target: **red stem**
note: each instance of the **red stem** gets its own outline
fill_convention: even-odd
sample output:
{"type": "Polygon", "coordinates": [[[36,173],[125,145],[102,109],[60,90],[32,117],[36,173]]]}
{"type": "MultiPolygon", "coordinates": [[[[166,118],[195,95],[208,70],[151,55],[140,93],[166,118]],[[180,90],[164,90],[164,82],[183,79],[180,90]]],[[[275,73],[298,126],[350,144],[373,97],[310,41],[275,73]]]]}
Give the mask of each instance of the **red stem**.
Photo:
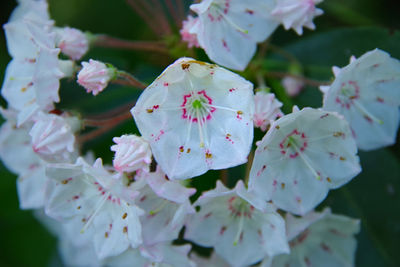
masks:
{"type": "Polygon", "coordinates": [[[108,47],[124,49],[132,50],[145,51],[149,51],[163,53],[167,54],[169,52],[168,51],[163,43],[154,41],[129,41],[116,38],[105,35],[100,35],[96,40],[94,44],[95,45],[101,47],[108,47]]]}

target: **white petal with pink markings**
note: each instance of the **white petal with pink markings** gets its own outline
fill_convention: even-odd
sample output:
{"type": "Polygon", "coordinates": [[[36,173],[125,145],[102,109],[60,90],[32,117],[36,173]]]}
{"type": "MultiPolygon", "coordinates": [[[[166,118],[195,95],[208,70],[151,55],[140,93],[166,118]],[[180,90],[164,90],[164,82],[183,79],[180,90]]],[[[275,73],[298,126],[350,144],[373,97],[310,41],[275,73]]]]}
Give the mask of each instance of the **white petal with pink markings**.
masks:
{"type": "Polygon", "coordinates": [[[244,186],[243,182],[239,181],[234,190],[227,189],[219,180],[215,189],[204,193],[196,202],[194,205],[200,207],[200,211],[191,217],[186,225],[185,238],[202,246],[210,247],[214,247],[216,253],[233,266],[247,266],[259,261],[267,255],[272,256],[284,253],[288,253],[289,249],[285,233],[285,226],[283,218],[276,212],[274,207],[248,193],[244,186]]]}
{"type": "MultiPolygon", "coordinates": [[[[57,182],[53,187],[48,189],[48,201],[45,209],[47,214],[55,219],[67,221],[75,221],[77,225],[76,229],[81,229],[81,233],[91,235],[97,255],[101,259],[106,257],[118,255],[130,247],[137,247],[142,243],[141,232],[141,225],[138,217],[144,212],[133,203],[134,199],[137,195],[135,188],[135,183],[125,183],[123,178],[117,178],[103,168],[101,159],[98,159],[93,166],[89,165],[80,157],[75,164],[52,164],[48,165],[46,172],[49,178],[53,179],[57,182]]],[[[81,235],[77,231],[75,235],[81,235]]]]}
{"type": "Polygon", "coordinates": [[[275,0],[204,0],[200,3],[191,5],[191,9],[198,14],[198,21],[195,26],[191,28],[190,33],[196,34],[199,44],[206,52],[210,59],[219,64],[226,67],[238,70],[244,70],[256,51],[257,43],[265,40],[276,28],[278,24],[271,16],[270,14],[275,5],[275,0]]]}
{"type": "Polygon", "coordinates": [[[252,84],[236,74],[215,65],[205,63],[186,58],[181,58],[166,69],[142,94],[139,98],[136,105],[131,111],[141,134],[150,144],[154,156],[157,162],[170,179],[186,179],[200,175],[211,169],[222,169],[232,167],[246,162],[253,138],[253,120],[254,104],[252,84]]]}
{"type": "Polygon", "coordinates": [[[365,54],[358,59],[353,58],[348,66],[341,69],[335,68],[334,70],[336,78],[330,86],[320,88],[324,93],[324,99],[323,110],[336,111],[344,116],[351,126],[358,147],[363,150],[372,150],[395,143],[400,120],[400,114],[399,110],[400,102],[400,62],[381,50],[376,49],[365,54]]]}
{"type": "Polygon", "coordinates": [[[336,113],[309,108],[306,108],[300,111],[284,116],[273,123],[270,129],[261,141],[257,143],[257,148],[250,174],[249,189],[255,192],[260,197],[266,200],[270,200],[281,209],[297,214],[303,214],[311,210],[323,200],[330,189],[338,188],[349,181],[361,171],[356,145],[347,122],[336,113]]]}
{"type": "Polygon", "coordinates": [[[295,235],[289,237],[291,252],[289,255],[281,255],[277,256],[272,259],[265,259],[260,267],[280,267],[284,266],[291,267],[317,266],[338,267],[350,267],[355,266],[355,262],[356,240],[354,235],[358,233],[360,229],[360,225],[359,220],[354,219],[344,216],[332,214],[328,208],[321,212],[312,212],[299,219],[287,213],[286,222],[288,231],[295,235]]]}

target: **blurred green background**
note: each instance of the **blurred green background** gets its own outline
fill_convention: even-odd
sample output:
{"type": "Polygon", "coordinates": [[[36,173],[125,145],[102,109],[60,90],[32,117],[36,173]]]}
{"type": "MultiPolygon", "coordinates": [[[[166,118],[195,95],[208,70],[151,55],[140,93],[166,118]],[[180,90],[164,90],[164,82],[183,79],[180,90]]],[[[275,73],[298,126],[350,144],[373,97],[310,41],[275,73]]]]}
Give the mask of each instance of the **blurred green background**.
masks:
{"type": "MultiPolygon", "coordinates": [[[[299,37],[291,31],[287,32],[281,28],[271,37],[271,42],[289,52],[301,62],[306,77],[324,81],[331,79],[331,69],[332,65],[345,66],[352,54],[358,56],[377,47],[385,50],[395,57],[400,59],[400,21],[399,17],[400,9],[397,0],[327,0],[319,6],[325,11],[324,15],[316,19],[317,31],[306,30],[304,36],[299,37]]],[[[356,266],[400,266],[400,255],[399,251],[400,235],[400,147],[399,142],[394,146],[376,151],[360,153],[363,172],[346,186],[331,192],[321,206],[330,205],[334,212],[362,219],[362,229],[358,237],[358,247],[356,261],[356,266]]],[[[0,266],[61,266],[55,240],[33,217],[30,211],[19,210],[15,184],[16,178],[0,165],[0,266]]],[[[104,33],[121,38],[135,40],[159,40],[137,14],[122,0],[50,0],[50,13],[58,26],[69,26],[96,33],[104,33]]],[[[63,81],[60,93],[63,100],[59,107],[76,110],[87,116],[93,115],[110,110],[114,107],[130,103],[139,95],[138,91],[127,87],[111,86],[96,98],[87,94],[71,80],[63,81]]],[[[145,82],[151,82],[174,58],[155,53],[121,50],[106,48],[94,48],[84,59],[93,58],[112,63],[119,68],[131,72],[145,82]]],[[[110,162],[112,155],[109,149],[112,137],[136,131],[133,121],[129,121],[97,139],[85,144],[83,150],[93,149],[98,156],[102,156],[106,162],[110,162]]],[[[285,111],[289,111],[292,105],[321,107],[321,95],[316,88],[308,87],[296,98],[290,99],[283,95],[279,80],[268,78],[267,83],[274,88],[286,105],[285,111]]],[[[204,190],[213,188],[220,172],[210,171],[203,177],[193,179],[193,185],[204,190]]],[[[267,57],[261,60],[262,66],[269,70],[288,67],[285,59],[278,55],[267,53],[267,57]]],[[[2,81],[5,69],[10,58],[6,50],[4,32],[0,36],[0,81],[2,81]]],[[[5,23],[16,4],[13,0],[1,0],[0,5],[1,24],[5,23]]],[[[233,186],[237,180],[242,178],[245,167],[241,166],[229,170],[229,185],[233,186]]],[[[184,55],[186,50],[178,46],[174,55],[184,55]]],[[[196,52],[199,58],[207,60],[203,52],[196,52]]],[[[257,130],[255,140],[261,139],[262,133],[257,130]]],[[[175,38],[168,38],[168,43],[175,43],[175,38]]],[[[253,73],[246,72],[247,77],[251,79],[253,73]]],[[[5,107],[5,102],[1,98],[1,104],[5,107]]]]}

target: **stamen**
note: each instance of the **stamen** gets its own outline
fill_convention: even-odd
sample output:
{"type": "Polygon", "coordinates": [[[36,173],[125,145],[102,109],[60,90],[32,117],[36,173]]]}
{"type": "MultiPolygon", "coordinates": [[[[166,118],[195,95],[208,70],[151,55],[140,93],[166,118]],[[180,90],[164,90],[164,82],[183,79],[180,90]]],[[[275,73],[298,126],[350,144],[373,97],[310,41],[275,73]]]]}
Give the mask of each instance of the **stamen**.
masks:
{"type": "Polygon", "coordinates": [[[369,112],[367,111],[365,107],[356,100],[354,100],[355,107],[356,106],[359,110],[359,111],[372,120],[377,123],[382,125],[383,123],[383,121],[379,119],[369,112]]]}
{"type": "Polygon", "coordinates": [[[248,34],[248,30],[245,30],[232,21],[229,17],[224,14],[225,13],[221,11],[220,8],[216,8],[216,10],[226,21],[238,31],[245,34],[248,34]]]}
{"type": "Polygon", "coordinates": [[[201,125],[202,123],[199,115],[199,111],[200,110],[196,109],[196,114],[198,125],[200,140],[200,147],[203,148],[204,146],[204,141],[202,125],[201,125]]]}
{"type": "Polygon", "coordinates": [[[150,215],[154,215],[159,212],[165,207],[168,202],[165,200],[163,200],[161,204],[155,209],[150,211],[149,212],[150,215]]]}
{"type": "Polygon", "coordinates": [[[105,194],[103,198],[99,201],[95,210],[92,214],[89,219],[83,227],[80,232],[83,233],[84,233],[91,223],[106,201],[107,199],[110,195],[109,191],[107,194],[105,194]]]}
{"type": "Polygon", "coordinates": [[[241,215],[240,214],[239,224],[239,228],[235,238],[234,241],[233,245],[236,246],[239,240],[242,233],[244,220],[243,212],[244,206],[241,205],[239,211],[241,215]]]}
{"type": "Polygon", "coordinates": [[[305,164],[310,170],[314,176],[315,176],[317,180],[321,180],[321,177],[315,170],[311,165],[309,162],[309,159],[304,155],[303,154],[298,147],[293,137],[291,136],[288,137],[289,143],[298,154],[305,164]]]}

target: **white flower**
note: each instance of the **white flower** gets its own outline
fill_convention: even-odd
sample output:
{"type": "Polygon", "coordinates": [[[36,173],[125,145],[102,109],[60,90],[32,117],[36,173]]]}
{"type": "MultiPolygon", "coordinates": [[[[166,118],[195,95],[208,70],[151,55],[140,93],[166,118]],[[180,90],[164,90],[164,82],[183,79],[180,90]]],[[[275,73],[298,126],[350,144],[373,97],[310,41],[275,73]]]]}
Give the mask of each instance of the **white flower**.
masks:
{"type": "Polygon", "coordinates": [[[191,246],[187,245],[176,246],[169,243],[162,243],[149,247],[142,247],[138,249],[131,249],[122,254],[118,256],[109,258],[105,260],[106,266],[123,267],[132,266],[133,262],[135,267],[147,267],[151,266],[164,267],[193,267],[197,266],[188,258],[188,253],[190,252],[191,246]]]}
{"type": "Polygon", "coordinates": [[[356,240],[354,235],[358,233],[360,229],[359,221],[345,216],[337,215],[331,213],[330,209],[325,209],[322,213],[312,212],[299,219],[287,213],[286,221],[290,243],[291,253],[288,255],[280,255],[270,259],[265,259],[263,267],[302,266],[329,266],[333,267],[354,266],[356,246],[356,240]]]}
{"type": "Polygon", "coordinates": [[[249,189],[266,200],[270,200],[281,209],[297,214],[304,214],[311,210],[323,200],[330,189],[338,188],[353,178],[361,171],[356,145],[347,122],[339,114],[308,108],[284,116],[273,123],[270,129],[261,141],[257,143],[257,148],[250,174],[249,189]]]}
{"type": "Polygon", "coordinates": [[[66,119],[60,116],[53,114],[47,114],[40,112],[33,120],[35,122],[29,133],[32,139],[32,144],[33,150],[37,153],[44,159],[48,161],[56,161],[60,162],[67,161],[73,158],[71,153],[74,152],[75,141],[75,137],[71,128],[71,127],[66,119]]]}
{"type": "Polygon", "coordinates": [[[57,38],[57,47],[60,48],[62,53],[68,56],[73,60],[77,60],[81,59],[84,54],[88,51],[89,47],[89,42],[85,34],[81,31],[75,28],[65,27],[66,28],[61,28],[56,31],[58,35],[57,38]]]}
{"type": "Polygon", "coordinates": [[[64,76],[59,67],[60,63],[58,59],[59,49],[55,49],[55,35],[52,31],[53,21],[48,20],[47,5],[45,1],[39,1],[28,0],[19,2],[20,4],[13,13],[9,22],[4,26],[6,34],[8,50],[13,59],[8,65],[2,89],[2,95],[7,100],[9,107],[19,112],[18,117],[18,126],[23,124],[39,111],[49,111],[54,108],[54,103],[59,101],[58,91],[59,87],[59,79],[64,76]]]}
{"type": "Polygon", "coordinates": [[[213,247],[216,253],[233,266],[247,266],[259,261],[267,255],[271,256],[283,253],[289,253],[289,248],[286,240],[284,219],[274,210],[273,206],[255,197],[246,191],[244,184],[240,180],[234,190],[229,190],[218,181],[215,189],[205,193],[195,202],[194,206],[200,206],[200,211],[191,217],[186,225],[185,238],[194,242],[202,246],[213,247]]]}
{"type": "Polygon", "coordinates": [[[266,131],[268,126],[279,117],[284,116],[280,109],[282,107],[282,103],[276,99],[274,93],[267,93],[263,91],[258,91],[254,97],[255,101],[255,105],[254,122],[255,127],[259,127],[262,131],[266,131]]]}
{"type": "Polygon", "coordinates": [[[148,185],[140,190],[137,203],[138,207],[144,210],[146,214],[140,218],[142,225],[143,242],[145,246],[151,246],[158,243],[170,241],[178,238],[179,233],[187,219],[187,215],[195,212],[190,202],[189,197],[194,194],[196,190],[192,188],[185,188],[177,181],[169,181],[159,167],[155,173],[142,173],[136,178],[146,182],[148,185]]]}
{"type": "Polygon", "coordinates": [[[189,15],[186,20],[183,21],[182,29],[180,30],[180,34],[183,41],[187,42],[189,48],[194,47],[199,47],[199,45],[196,34],[191,33],[191,29],[198,23],[198,18],[195,18],[190,15],[189,15]]]}
{"type": "Polygon", "coordinates": [[[111,146],[111,150],[115,152],[115,156],[113,162],[114,168],[120,172],[133,172],[137,170],[149,171],[149,164],[150,166],[152,156],[149,144],[142,138],[135,135],[124,135],[120,137],[114,137],[113,140],[116,144],[116,145],[111,146]]]}
{"type": "Polygon", "coordinates": [[[253,116],[254,102],[252,90],[252,84],[238,75],[217,66],[197,61],[187,58],[181,58],[169,67],[144,91],[131,111],[141,134],[150,144],[154,157],[163,170],[172,179],[185,179],[200,175],[210,169],[222,169],[245,163],[249,152],[253,137],[253,116]]]}
{"type": "Polygon", "coordinates": [[[204,0],[200,3],[191,5],[190,8],[198,14],[198,22],[195,26],[191,28],[190,33],[196,34],[200,46],[204,49],[211,60],[219,64],[232,69],[241,70],[245,69],[247,65],[253,56],[256,50],[257,43],[265,40],[276,28],[278,24],[271,16],[270,14],[275,5],[275,0],[204,0]]]}
{"type": "MultiPolygon", "coordinates": [[[[76,225],[75,229],[81,229],[82,233],[86,234],[93,240],[96,253],[99,258],[103,259],[106,257],[118,255],[130,247],[136,248],[142,243],[141,230],[141,225],[138,217],[144,213],[134,204],[134,200],[138,193],[134,187],[136,183],[129,183],[121,178],[117,178],[103,168],[101,159],[98,159],[93,166],[88,165],[82,158],[78,158],[76,164],[49,164],[46,170],[47,176],[57,182],[53,187],[48,189],[48,199],[45,210],[48,215],[56,219],[68,222],[74,221],[76,225]]],[[[80,235],[79,230],[74,235],[80,235]]]]}
{"type": "Polygon", "coordinates": [[[78,74],[78,78],[77,82],[86,89],[88,93],[92,92],[93,95],[96,95],[102,91],[107,87],[108,83],[115,75],[115,68],[109,68],[102,62],[90,59],[89,62],[82,62],[83,67],[78,74]]]}
{"type": "Polygon", "coordinates": [[[17,184],[18,196],[21,209],[25,209],[42,208],[45,200],[45,186],[48,179],[45,174],[45,163],[33,150],[31,145],[27,127],[23,127],[17,128],[14,120],[10,119],[7,122],[3,123],[0,129],[0,157],[6,167],[11,171],[18,175],[17,184]]]}
{"type": "Polygon", "coordinates": [[[304,86],[304,82],[299,79],[294,78],[294,77],[287,76],[282,79],[282,85],[284,88],[287,95],[291,97],[295,97],[296,96],[300,93],[304,86]]]}
{"type": "Polygon", "coordinates": [[[400,103],[400,62],[392,58],[384,51],[376,49],[365,54],[358,59],[353,58],[350,64],[342,69],[334,68],[336,78],[330,86],[320,88],[324,93],[324,99],[323,110],[336,111],[341,114],[348,120],[359,148],[365,150],[372,150],[395,143],[400,119],[399,109],[400,103]]]}
{"type": "Polygon", "coordinates": [[[293,28],[300,36],[303,32],[303,27],[306,27],[314,31],[315,27],[313,21],[314,17],[319,16],[323,14],[322,10],[315,7],[315,5],[320,3],[324,0],[277,0],[277,3],[271,14],[277,21],[281,22],[286,30],[293,28]]]}

